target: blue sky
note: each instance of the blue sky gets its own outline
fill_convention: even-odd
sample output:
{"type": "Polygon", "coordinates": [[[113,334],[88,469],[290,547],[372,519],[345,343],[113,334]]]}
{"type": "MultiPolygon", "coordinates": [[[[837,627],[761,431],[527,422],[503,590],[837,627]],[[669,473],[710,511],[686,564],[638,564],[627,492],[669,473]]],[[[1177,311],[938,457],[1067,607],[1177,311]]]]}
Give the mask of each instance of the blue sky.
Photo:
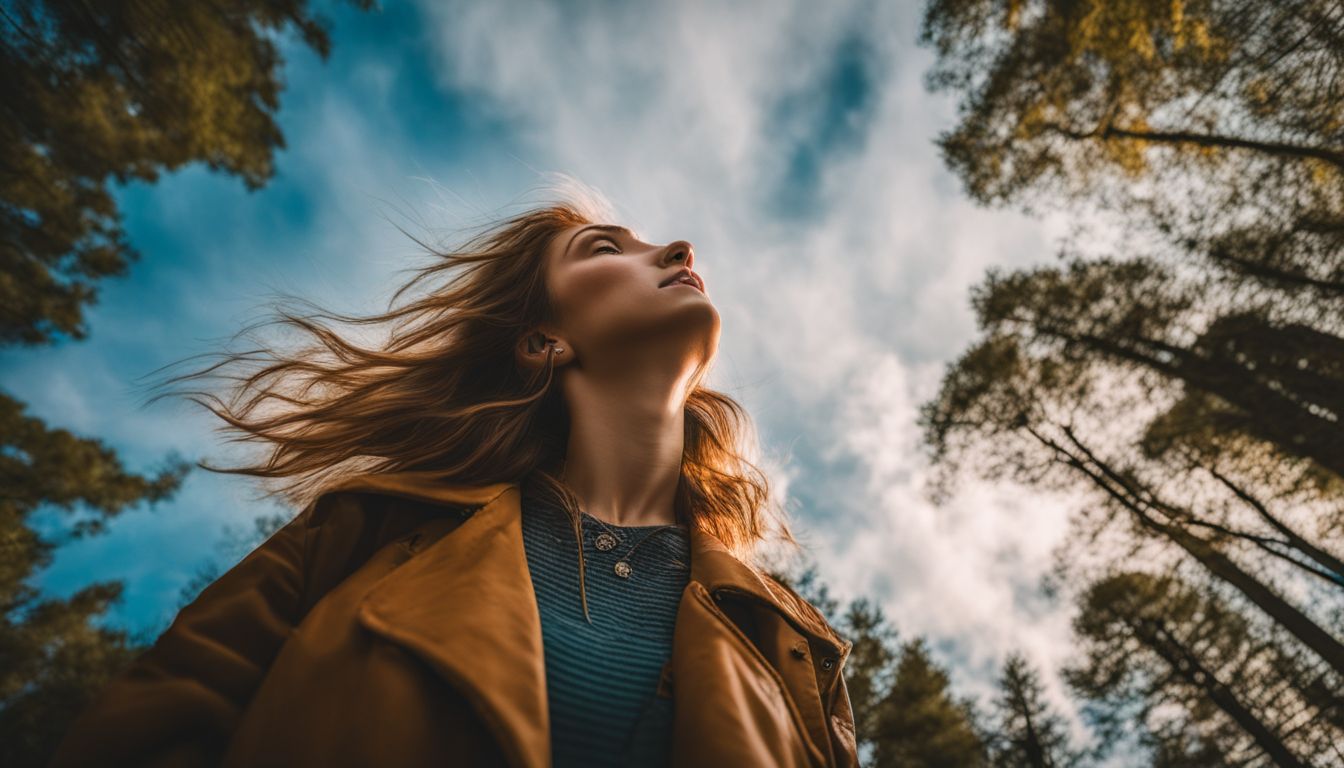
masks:
{"type": "MultiPolygon", "coordinates": [[[[4,352],[0,383],[51,424],[107,440],[132,469],[149,472],[169,453],[230,463],[208,414],[182,403],[140,408],[136,380],[165,365],[212,349],[256,318],[272,291],[297,294],[340,312],[381,311],[419,252],[392,222],[449,234],[513,203],[551,171],[570,174],[611,197],[631,225],[654,242],[689,239],[724,320],[720,356],[710,382],[741,401],[757,420],[769,469],[827,583],[838,597],[875,596],[903,636],[926,635],[964,693],[985,693],[1005,653],[1022,648],[1039,666],[1055,666],[1068,651],[1068,608],[1042,599],[1034,588],[1063,537],[1071,501],[967,477],[955,498],[936,508],[922,494],[929,472],[919,452],[915,409],[934,392],[944,367],[975,338],[968,292],[990,266],[1009,268],[1050,261],[1062,222],[974,207],[943,167],[933,140],[956,119],[951,97],[928,94],[921,83],[932,53],[915,45],[920,3],[604,3],[426,2],[387,2],[366,15],[332,3],[317,5],[333,22],[333,52],[326,62],[287,36],[280,124],[287,141],[270,184],[250,194],[238,179],[193,166],[118,192],[130,239],[143,256],[126,278],[103,282],[86,341],[4,352]]],[[[93,579],[125,579],[127,592],[108,621],[134,630],[160,630],[171,620],[180,588],[233,531],[247,530],[255,516],[276,511],[248,481],[197,470],[172,502],[126,512],[106,534],[65,546],[37,583],[51,594],[66,594],[93,579]]],[[[1047,674],[1053,696],[1065,702],[1058,679],[1047,674]]]]}

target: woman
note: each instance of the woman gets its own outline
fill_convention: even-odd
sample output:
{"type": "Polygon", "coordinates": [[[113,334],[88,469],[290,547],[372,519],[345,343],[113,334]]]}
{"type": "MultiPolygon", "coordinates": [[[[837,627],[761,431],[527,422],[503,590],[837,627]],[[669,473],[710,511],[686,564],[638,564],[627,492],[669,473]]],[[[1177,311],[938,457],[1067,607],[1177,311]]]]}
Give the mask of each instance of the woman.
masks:
{"type": "MultiPolygon", "coordinates": [[[[720,320],[686,241],[654,245],[612,222],[611,211],[590,194],[548,204],[498,223],[423,269],[393,297],[393,309],[370,318],[326,317],[363,324],[393,323],[382,344],[357,344],[312,317],[282,314],[317,343],[289,354],[270,350],[266,366],[243,378],[232,400],[195,397],[248,439],[270,446],[266,463],[221,471],[288,480],[283,492],[302,512],[186,606],[156,643],[102,693],[67,733],[52,765],[401,766],[733,765],[844,766],[857,764],[852,715],[842,669],[850,647],[809,603],[751,563],[772,516],[785,540],[793,542],[762,473],[740,451],[748,421],[735,401],[701,385],[718,347],[720,320]],[[449,283],[397,308],[396,299],[422,279],[452,272],[449,283]]],[[[226,355],[228,364],[258,359],[251,352],[226,355]]]]}

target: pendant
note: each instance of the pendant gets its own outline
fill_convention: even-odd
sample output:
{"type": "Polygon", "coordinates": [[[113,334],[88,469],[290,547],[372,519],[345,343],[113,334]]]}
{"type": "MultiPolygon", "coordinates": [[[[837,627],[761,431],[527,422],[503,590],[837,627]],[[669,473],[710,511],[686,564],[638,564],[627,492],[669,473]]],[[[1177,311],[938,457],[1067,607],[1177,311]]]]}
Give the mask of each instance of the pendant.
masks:
{"type": "Polygon", "coordinates": [[[630,576],[632,569],[629,563],[624,560],[620,560],[615,564],[614,569],[615,573],[622,578],[627,578],[630,576]]]}
{"type": "Polygon", "coordinates": [[[614,548],[617,544],[615,537],[608,533],[605,532],[598,534],[595,540],[595,544],[598,549],[602,551],[608,551],[614,548]]]}

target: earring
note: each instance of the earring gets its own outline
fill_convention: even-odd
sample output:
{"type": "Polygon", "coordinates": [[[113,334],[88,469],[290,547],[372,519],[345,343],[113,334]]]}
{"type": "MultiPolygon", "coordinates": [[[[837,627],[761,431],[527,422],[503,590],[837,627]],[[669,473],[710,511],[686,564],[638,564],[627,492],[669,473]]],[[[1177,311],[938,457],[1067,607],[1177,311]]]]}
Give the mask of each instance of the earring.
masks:
{"type": "Polygon", "coordinates": [[[561,353],[564,351],[563,347],[557,346],[555,346],[554,349],[555,353],[561,353]]]}

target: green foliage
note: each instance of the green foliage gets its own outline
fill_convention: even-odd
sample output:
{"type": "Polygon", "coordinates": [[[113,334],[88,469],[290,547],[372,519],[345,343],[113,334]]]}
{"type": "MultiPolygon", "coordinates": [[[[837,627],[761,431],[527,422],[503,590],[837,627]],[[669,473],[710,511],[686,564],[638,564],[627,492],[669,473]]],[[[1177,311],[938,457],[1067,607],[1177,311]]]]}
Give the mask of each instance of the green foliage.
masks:
{"type": "MultiPolygon", "coordinates": [[[[0,275],[0,343],[45,344],[59,333],[81,338],[87,333],[82,308],[96,299],[96,280],[123,274],[138,255],[127,240],[109,184],[136,179],[155,181],[160,173],[195,161],[240,177],[249,189],[256,189],[273,175],[273,151],[285,145],[274,119],[282,86],[274,34],[292,25],[307,44],[325,58],[330,46],[327,30],[307,9],[307,0],[239,0],[226,4],[124,0],[73,3],[18,0],[0,10],[0,162],[0,275]]],[[[372,7],[372,0],[351,0],[362,9],[372,7]]]]}
{"type": "Polygon", "coordinates": [[[1195,765],[1199,764],[1250,765],[1267,758],[1279,765],[1306,765],[1330,759],[1342,733],[1337,724],[1341,702],[1337,696],[1314,697],[1306,680],[1322,676],[1276,637],[1263,631],[1232,605],[1214,593],[1171,578],[1127,570],[1097,581],[1084,594],[1075,627],[1082,642],[1083,660],[1064,673],[1071,686],[1092,704],[1089,709],[1105,742],[1110,743],[1137,724],[1160,765],[1195,765]]]}
{"type": "MultiPolygon", "coordinates": [[[[34,345],[87,336],[83,308],[95,300],[97,280],[123,274],[138,255],[126,239],[110,186],[135,179],[156,181],[159,173],[194,161],[241,177],[249,190],[259,188],[273,173],[272,156],[284,140],[273,120],[281,85],[275,35],[291,25],[324,58],[330,48],[325,26],[308,12],[306,0],[242,0],[225,5],[117,0],[73,3],[20,0],[0,5],[0,301],[0,345],[34,345]]],[[[126,471],[113,450],[95,439],[76,436],[25,413],[23,404],[0,392],[0,536],[6,543],[0,566],[0,660],[0,765],[43,766],[71,720],[151,640],[95,624],[122,592],[119,582],[95,582],[66,599],[41,599],[28,579],[51,562],[55,548],[68,539],[102,532],[111,518],[143,502],[155,503],[175,494],[191,465],[175,457],[151,477],[126,471]],[[35,516],[59,512],[61,533],[40,534],[35,516]]],[[[360,9],[373,7],[372,0],[352,0],[360,9]]]]}
{"type": "Polygon", "coordinates": [[[5,607],[0,622],[0,760],[6,766],[42,765],[67,725],[99,689],[143,646],[119,631],[101,628],[93,624],[121,594],[120,582],[91,583],[67,599],[42,598],[27,579],[51,562],[54,550],[62,541],[103,531],[107,520],[142,502],[155,503],[174,494],[191,465],[175,459],[151,478],[126,471],[114,452],[97,440],[78,437],[65,430],[49,428],[39,419],[24,413],[23,404],[0,392],[0,488],[0,535],[6,543],[5,556],[0,563],[0,603],[5,607]],[[35,515],[44,510],[60,511],[65,518],[82,511],[90,514],[72,521],[58,541],[43,537],[33,525],[35,515]]]}
{"type": "Polygon", "coordinates": [[[930,88],[961,93],[960,124],[940,136],[939,145],[949,166],[964,180],[971,195],[982,202],[1020,201],[1030,192],[1092,196],[1109,180],[1125,185],[1150,176],[1218,175],[1226,193],[1253,168],[1254,176],[1287,170],[1277,178],[1304,192],[1339,184],[1344,167],[1344,104],[1337,97],[1338,58],[1344,47],[1344,34],[1329,0],[1264,3],[1251,0],[1136,0],[1132,2],[1051,2],[1047,0],[932,0],[927,4],[919,40],[935,50],[939,59],[926,78],[930,88]]]}
{"type": "Polygon", "coordinates": [[[23,404],[0,392],[0,486],[6,490],[0,498],[0,521],[5,527],[6,556],[0,566],[0,595],[7,612],[22,610],[35,598],[35,592],[24,581],[32,572],[50,564],[52,550],[59,544],[42,538],[30,525],[33,514],[42,506],[60,509],[71,515],[80,507],[91,509],[95,514],[72,523],[67,536],[76,537],[103,531],[107,520],[140,501],[157,502],[175,493],[190,466],[178,460],[151,478],[127,472],[114,452],[97,440],[77,437],[66,430],[49,428],[39,419],[24,413],[23,404]]]}
{"type": "Polygon", "coordinates": [[[1066,722],[1045,700],[1039,676],[1023,655],[1014,652],[1005,660],[999,682],[999,696],[995,702],[991,717],[995,727],[989,739],[990,764],[996,768],[1064,768],[1081,764],[1082,756],[1072,749],[1066,722]]]}
{"type": "Polygon", "coordinates": [[[899,766],[913,768],[964,768],[986,764],[985,747],[978,733],[973,708],[969,702],[956,699],[951,693],[947,674],[930,659],[924,639],[920,638],[904,643],[891,687],[882,699],[876,717],[874,766],[899,766]]]}
{"type": "Polygon", "coordinates": [[[1092,489],[1099,501],[1080,510],[1076,533],[1086,543],[1110,533],[1119,545],[1099,554],[1113,566],[1141,551],[1153,562],[1194,569],[1221,603],[1163,581],[1101,579],[1084,597],[1086,621],[1076,628],[1096,651],[1087,695],[1099,701],[1096,726],[1110,737],[1137,721],[1147,729],[1153,762],[1160,765],[1236,765],[1259,759],[1290,766],[1321,755],[1318,745],[1338,740],[1344,651],[1338,619],[1344,578],[1339,542],[1344,459],[1339,423],[1344,406],[1344,116],[1344,32],[1337,3],[1320,0],[1160,0],[1057,2],[1046,0],[929,0],[920,36],[938,55],[927,84],[960,96],[958,124],[938,138],[945,159],[974,199],[987,204],[1062,205],[1082,218],[1100,211],[1125,235],[1114,255],[1060,253],[1062,264],[988,275],[972,298],[983,336],[949,367],[938,395],[921,409],[921,425],[945,489],[961,464],[1037,486],[1092,489]],[[1257,696],[1264,690],[1315,718],[1306,726],[1257,696]],[[1155,621],[1171,636],[1139,632],[1155,621]]]}

